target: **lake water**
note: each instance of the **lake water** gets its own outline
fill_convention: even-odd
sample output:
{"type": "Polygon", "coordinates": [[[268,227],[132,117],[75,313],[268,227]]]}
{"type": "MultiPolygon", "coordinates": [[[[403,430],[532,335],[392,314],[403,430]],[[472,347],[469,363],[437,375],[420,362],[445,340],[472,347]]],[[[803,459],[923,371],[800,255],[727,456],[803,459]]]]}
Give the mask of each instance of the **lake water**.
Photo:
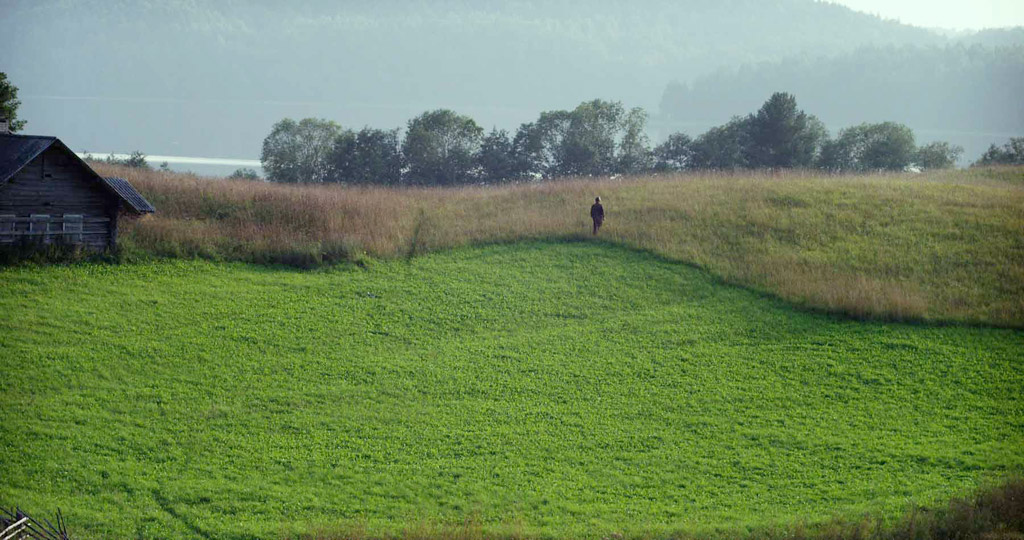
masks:
{"type": "MultiPolygon", "coordinates": [[[[171,170],[180,171],[191,171],[203,175],[226,176],[240,168],[255,169],[262,177],[264,173],[260,160],[242,159],[153,155],[145,155],[146,162],[156,169],[165,163],[171,170]]],[[[81,158],[91,157],[93,159],[105,159],[111,156],[115,159],[122,160],[129,158],[131,154],[101,152],[75,152],[81,158]]]]}

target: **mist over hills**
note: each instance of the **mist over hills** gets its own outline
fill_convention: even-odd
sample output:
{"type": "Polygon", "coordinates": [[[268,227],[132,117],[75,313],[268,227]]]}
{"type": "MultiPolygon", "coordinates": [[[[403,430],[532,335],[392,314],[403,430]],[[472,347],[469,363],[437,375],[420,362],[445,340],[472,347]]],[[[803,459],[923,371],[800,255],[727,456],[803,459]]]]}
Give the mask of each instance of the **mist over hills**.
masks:
{"type": "Polygon", "coordinates": [[[785,90],[797,95],[801,107],[817,116],[833,129],[869,122],[896,121],[914,128],[920,141],[947,140],[965,147],[967,160],[974,160],[994,141],[1024,134],[1024,45],[988,47],[960,43],[943,47],[873,46],[825,58],[797,58],[721,70],[687,84],[673,83],[665,91],[660,108],[665,125],[691,131],[726,122],[731,116],[754,110],[763,102],[766,92],[785,90]]]}
{"type": "MultiPolygon", "coordinates": [[[[617,100],[655,112],[669,82],[692,83],[722,70],[798,58],[810,66],[864,47],[939,47],[972,40],[989,46],[1021,42],[1016,33],[951,37],[812,0],[637,1],[629,4],[607,1],[370,1],[281,3],[274,1],[209,0],[129,1],[16,0],[5,5],[0,24],[0,67],[22,91],[22,117],[29,121],[28,132],[58,133],[77,149],[129,151],[137,148],[149,153],[254,157],[271,124],[283,117],[322,116],[349,126],[395,127],[428,108],[450,107],[475,117],[481,125],[513,128],[544,110],[569,107],[595,97],[617,100]]],[[[765,99],[771,90],[755,92],[765,99]]]]}

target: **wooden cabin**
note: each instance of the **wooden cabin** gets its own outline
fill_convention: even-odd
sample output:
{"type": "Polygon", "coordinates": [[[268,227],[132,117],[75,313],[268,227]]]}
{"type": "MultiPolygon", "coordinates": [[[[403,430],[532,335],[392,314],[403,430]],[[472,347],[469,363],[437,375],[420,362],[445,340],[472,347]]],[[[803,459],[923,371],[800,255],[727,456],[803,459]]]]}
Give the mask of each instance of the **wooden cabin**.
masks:
{"type": "Polygon", "coordinates": [[[126,216],[138,216],[154,212],[154,208],[125,180],[118,178],[103,178],[56,137],[31,136],[0,133],[0,248],[13,245],[62,243],[99,251],[116,246],[119,219],[126,216]]]}

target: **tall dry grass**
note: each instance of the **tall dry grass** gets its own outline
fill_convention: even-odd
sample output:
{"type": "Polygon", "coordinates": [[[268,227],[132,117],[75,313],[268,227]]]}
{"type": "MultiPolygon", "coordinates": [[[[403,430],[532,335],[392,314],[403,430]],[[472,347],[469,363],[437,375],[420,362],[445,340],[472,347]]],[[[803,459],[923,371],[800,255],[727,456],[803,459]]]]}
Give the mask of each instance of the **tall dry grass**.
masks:
{"type": "Polygon", "coordinates": [[[98,165],[102,173],[125,176],[159,209],[156,215],[126,225],[123,236],[127,248],[153,254],[288,264],[304,267],[366,257],[398,257],[473,244],[538,239],[589,239],[589,207],[595,195],[602,196],[608,216],[599,238],[696,265],[729,282],[764,291],[801,306],[863,318],[945,321],[1024,327],[1024,169],[976,169],[919,175],[825,176],[806,172],[673,175],[624,179],[580,179],[504,186],[412,189],[270,184],[243,180],[219,180],[98,165]]]}

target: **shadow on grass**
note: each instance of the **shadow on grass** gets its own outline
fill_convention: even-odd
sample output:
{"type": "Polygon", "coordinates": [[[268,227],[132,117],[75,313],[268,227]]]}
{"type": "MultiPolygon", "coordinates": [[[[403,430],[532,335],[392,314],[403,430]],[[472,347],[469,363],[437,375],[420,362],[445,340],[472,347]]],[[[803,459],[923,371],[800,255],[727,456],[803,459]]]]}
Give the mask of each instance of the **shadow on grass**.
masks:
{"type": "MultiPolygon", "coordinates": [[[[697,263],[673,258],[650,249],[636,247],[582,233],[576,234],[544,236],[525,239],[517,239],[477,242],[438,252],[484,248],[492,246],[498,246],[558,244],[589,244],[641,255],[657,262],[689,268],[701,272],[712,284],[744,290],[761,299],[774,302],[778,305],[795,311],[827,317],[833,320],[882,323],[894,323],[925,327],[992,328],[1014,330],[1024,330],[1024,322],[1019,324],[935,319],[911,316],[897,316],[848,311],[841,308],[830,309],[803,303],[797,303],[786,299],[768,290],[735,280],[728,279],[697,263]]],[[[432,252],[422,252],[426,256],[432,252]]]]}
{"type": "MultiPolygon", "coordinates": [[[[658,262],[686,267],[701,272],[712,284],[740,289],[793,310],[829,317],[835,320],[905,324],[930,327],[999,328],[1015,330],[1024,330],[1024,324],[935,319],[914,316],[856,312],[840,308],[827,308],[788,300],[770,290],[726,278],[699,264],[669,257],[651,249],[636,247],[584,233],[576,233],[472,242],[456,247],[432,250],[422,245],[419,237],[424,221],[421,210],[410,244],[400,258],[408,263],[421,256],[470,249],[477,249],[495,246],[574,244],[598,245],[610,249],[638,254],[658,262]]],[[[213,256],[201,253],[153,254],[130,245],[100,253],[93,253],[56,247],[43,250],[21,251],[0,250],[0,266],[89,263],[94,264],[127,264],[166,260],[202,260],[248,264],[279,271],[313,271],[331,268],[367,269],[373,258],[365,256],[355,257],[346,252],[314,255],[299,253],[263,253],[256,258],[213,256]]]]}
{"type": "MultiPolygon", "coordinates": [[[[606,540],[752,540],[756,539],[775,540],[1024,540],[1024,479],[1016,478],[997,485],[980,489],[972,496],[954,499],[947,506],[930,508],[913,506],[896,520],[874,515],[841,518],[815,523],[798,522],[792,525],[694,531],[679,531],[670,533],[598,531],[585,537],[606,540]]],[[[379,534],[369,533],[363,525],[322,528],[310,533],[290,538],[294,540],[520,540],[558,538],[550,533],[525,533],[520,526],[504,532],[492,532],[472,518],[456,525],[416,524],[393,533],[379,534]]]]}
{"type": "Polygon", "coordinates": [[[161,494],[159,490],[153,490],[153,499],[163,511],[179,522],[195,535],[200,538],[213,539],[213,535],[205,531],[200,528],[190,520],[178,513],[174,508],[169,500],[161,494]]]}

